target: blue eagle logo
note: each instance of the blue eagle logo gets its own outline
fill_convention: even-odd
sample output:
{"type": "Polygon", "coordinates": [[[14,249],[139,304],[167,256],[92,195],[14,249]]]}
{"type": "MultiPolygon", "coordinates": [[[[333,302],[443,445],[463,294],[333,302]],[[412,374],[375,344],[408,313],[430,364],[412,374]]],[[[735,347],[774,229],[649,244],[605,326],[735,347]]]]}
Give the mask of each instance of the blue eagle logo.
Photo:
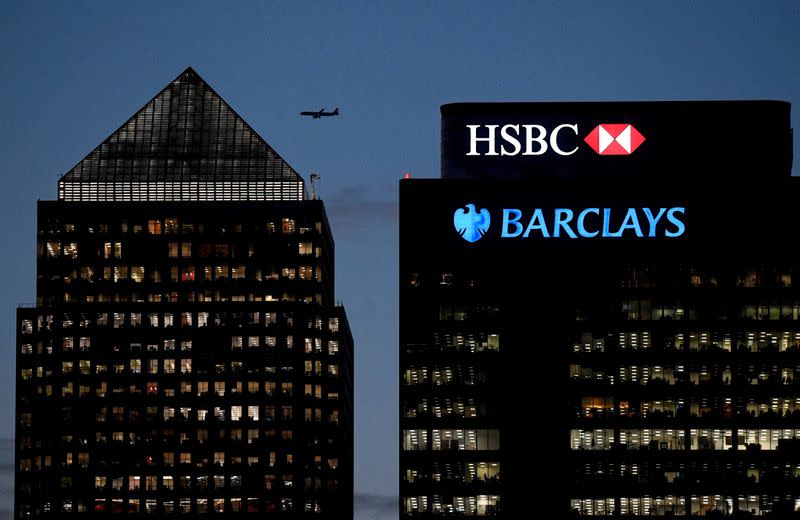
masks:
{"type": "Polygon", "coordinates": [[[474,204],[466,204],[466,206],[455,211],[453,219],[454,226],[459,235],[468,242],[473,243],[482,238],[486,233],[490,225],[490,216],[489,212],[485,207],[478,211],[474,204]]]}

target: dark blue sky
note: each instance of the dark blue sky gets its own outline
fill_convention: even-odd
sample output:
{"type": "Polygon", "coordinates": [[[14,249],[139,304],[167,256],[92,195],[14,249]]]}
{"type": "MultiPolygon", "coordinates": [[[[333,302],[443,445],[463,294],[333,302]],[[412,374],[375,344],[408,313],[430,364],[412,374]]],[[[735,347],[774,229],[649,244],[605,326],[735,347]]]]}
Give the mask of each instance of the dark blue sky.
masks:
{"type": "MultiPolygon", "coordinates": [[[[321,174],[320,192],[327,205],[337,245],[337,293],[347,306],[356,342],[356,480],[360,518],[387,518],[397,487],[397,181],[406,170],[420,178],[439,175],[439,104],[458,101],[634,100],[657,99],[783,99],[795,104],[793,126],[798,127],[800,100],[800,1],[766,2],[705,1],[701,2],[471,2],[212,2],[188,2],[6,2],[0,24],[2,99],[0,106],[0,176],[0,224],[6,247],[0,259],[2,305],[0,315],[0,439],[13,436],[14,314],[17,303],[34,302],[35,263],[35,200],[55,198],[56,180],[190,64],[299,172],[321,174]],[[298,111],[340,106],[342,116],[324,120],[300,118],[298,111]]],[[[8,475],[0,476],[1,509],[8,504],[8,475]]],[[[743,147],[748,134],[759,129],[742,128],[743,147]]],[[[795,136],[795,155],[800,149],[800,133],[795,136]]]]}

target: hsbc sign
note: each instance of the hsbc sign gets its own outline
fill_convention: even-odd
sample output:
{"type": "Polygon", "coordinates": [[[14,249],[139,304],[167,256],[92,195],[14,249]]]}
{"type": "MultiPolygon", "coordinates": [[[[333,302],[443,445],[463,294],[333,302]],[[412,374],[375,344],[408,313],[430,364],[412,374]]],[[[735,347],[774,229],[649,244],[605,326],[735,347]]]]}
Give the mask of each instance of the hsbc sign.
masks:
{"type": "MultiPolygon", "coordinates": [[[[465,156],[541,156],[549,152],[562,156],[569,156],[578,152],[581,141],[578,123],[563,123],[550,128],[538,124],[466,125],[469,133],[469,150],[465,156]]],[[[630,155],[645,141],[645,137],[632,125],[627,123],[603,123],[598,125],[582,140],[599,155],[630,155]]]]}

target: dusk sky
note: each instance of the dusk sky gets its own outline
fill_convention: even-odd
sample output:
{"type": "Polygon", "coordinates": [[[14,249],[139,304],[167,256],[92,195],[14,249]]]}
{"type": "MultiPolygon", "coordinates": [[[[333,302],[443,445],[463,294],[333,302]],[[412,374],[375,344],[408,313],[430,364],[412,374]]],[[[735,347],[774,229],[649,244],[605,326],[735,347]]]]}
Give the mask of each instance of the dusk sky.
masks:
{"type": "MultiPolygon", "coordinates": [[[[792,127],[800,128],[800,1],[617,2],[475,2],[208,2],[6,2],[0,25],[2,96],[0,107],[0,172],[4,184],[0,194],[0,224],[7,250],[0,258],[2,294],[0,368],[0,515],[12,516],[15,308],[35,300],[35,200],[56,198],[56,180],[187,67],[191,66],[273,147],[303,176],[321,175],[318,191],[326,204],[336,243],[336,293],[346,307],[355,340],[356,518],[367,519],[396,518],[398,470],[397,186],[403,173],[432,178],[439,175],[440,104],[461,101],[501,101],[779,99],[793,103],[792,127]],[[299,111],[340,107],[340,117],[317,120],[298,116],[299,111]]],[[[743,146],[757,128],[741,128],[743,146]]],[[[800,156],[800,132],[794,133],[795,156],[800,156]]]]}

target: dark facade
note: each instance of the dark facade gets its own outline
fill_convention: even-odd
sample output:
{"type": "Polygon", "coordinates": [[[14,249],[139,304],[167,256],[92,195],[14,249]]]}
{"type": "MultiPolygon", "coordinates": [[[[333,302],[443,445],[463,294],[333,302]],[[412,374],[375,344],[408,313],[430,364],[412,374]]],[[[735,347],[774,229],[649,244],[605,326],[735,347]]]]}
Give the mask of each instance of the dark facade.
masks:
{"type": "Polygon", "coordinates": [[[352,338],[345,313],[334,301],[334,245],[322,201],[305,199],[304,181],[189,68],[59,181],[59,200],[38,202],[37,306],[18,309],[15,517],[112,514],[262,516],[294,518],[352,518],[353,483],[352,338]]]}
{"type": "Polygon", "coordinates": [[[455,105],[443,107],[443,164],[460,164],[456,173],[443,168],[443,179],[402,180],[400,184],[400,492],[402,517],[493,515],[508,518],[570,518],[576,516],[653,516],[764,515],[783,518],[800,512],[800,266],[794,253],[795,210],[800,184],[790,176],[791,153],[788,105],[774,102],[647,104],[643,103],[455,105]],[[562,172],[558,156],[483,157],[471,166],[454,121],[482,124],[540,124],[548,130],[575,117],[577,131],[559,143],[560,150],[577,150],[562,172]],[[676,135],[675,114],[689,114],[733,136],[734,130],[713,120],[717,113],[746,127],[767,120],[771,148],[746,147],[738,140],[708,149],[697,138],[710,130],[687,127],[672,165],[666,151],[676,135]],[[631,122],[647,139],[629,155],[601,157],[583,141],[596,124],[631,122]],[[483,234],[460,230],[465,212],[476,215],[483,234]],[[637,157],[636,167],[624,162],[637,157]]]}

